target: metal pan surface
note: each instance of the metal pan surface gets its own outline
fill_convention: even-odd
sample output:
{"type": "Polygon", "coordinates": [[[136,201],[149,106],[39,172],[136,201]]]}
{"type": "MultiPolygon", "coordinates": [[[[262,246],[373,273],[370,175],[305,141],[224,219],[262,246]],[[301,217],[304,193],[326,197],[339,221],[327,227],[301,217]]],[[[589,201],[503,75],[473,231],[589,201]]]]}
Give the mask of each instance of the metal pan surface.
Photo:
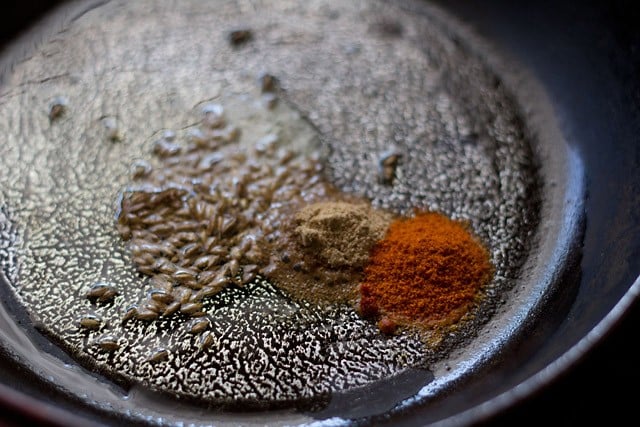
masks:
{"type": "MultiPolygon", "coordinates": [[[[638,127],[633,86],[625,79],[634,69],[622,59],[628,45],[618,43],[628,33],[593,33],[590,26],[604,25],[595,11],[585,19],[587,28],[558,39],[558,22],[550,21],[543,5],[527,15],[518,6],[495,5],[495,12],[483,12],[463,4],[434,5],[429,3],[412,10],[416,2],[391,2],[419,14],[424,13],[437,22],[445,22],[449,38],[480,59],[494,72],[513,97],[535,142],[535,152],[541,160],[543,201],[536,248],[529,253],[520,279],[505,299],[507,303],[475,331],[477,335],[433,366],[434,379],[423,378],[416,389],[401,398],[400,403],[390,411],[388,401],[375,398],[382,390],[374,388],[359,395],[337,395],[331,410],[308,418],[287,412],[235,418],[236,414],[177,409],[180,419],[171,421],[155,415],[145,418],[145,398],[133,397],[133,418],[116,407],[90,403],[76,391],[50,385],[71,372],[74,379],[94,377],[83,369],[70,368],[76,362],[43,335],[22,332],[29,329],[29,316],[20,310],[3,312],[5,325],[14,325],[15,329],[5,328],[2,371],[4,404],[21,417],[32,418],[43,424],[71,425],[139,423],[143,425],[179,422],[260,424],[267,418],[270,425],[294,424],[467,425],[487,422],[541,390],[581,360],[613,329],[637,298],[637,227],[634,214],[637,206],[637,144],[631,143],[638,127]],[[358,407],[359,402],[382,408],[377,413],[360,418],[358,407]],[[36,370],[23,360],[25,352],[43,353],[36,370]],[[542,21],[552,23],[533,36],[529,26],[513,24],[520,19],[531,26],[542,21]],[[569,77],[585,62],[596,65],[579,79],[569,77]],[[606,40],[607,49],[591,51],[585,47],[595,40],[606,40]],[[600,56],[605,51],[614,58],[600,56]]],[[[5,51],[5,65],[16,57],[29,58],[33,44],[46,46],[52,35],[64,38],[66,29],[81,27],[102,12],[113,13],[108,2],[87,3],[79,2],[66,5],[52,14],[5,51]]],[[[6,65],[4,75],[11,88],[14,67],[6,65]]],[[[47,86],[49,78],[25,83],[47,86]]],[[[109,379],[90,379],[108,388],[109,379]]],[[[10,297],[4,297],[3,304],[16,304],[10,297]]],[[[393,35],[396,31],[387,22],[384,26],[393,35]]]]}

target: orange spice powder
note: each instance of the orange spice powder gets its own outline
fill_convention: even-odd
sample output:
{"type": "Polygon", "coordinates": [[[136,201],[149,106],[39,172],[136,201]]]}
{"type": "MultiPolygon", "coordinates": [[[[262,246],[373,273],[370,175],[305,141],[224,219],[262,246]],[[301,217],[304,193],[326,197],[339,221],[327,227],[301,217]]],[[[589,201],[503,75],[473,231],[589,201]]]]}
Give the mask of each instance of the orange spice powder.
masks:
{"type": "Polygon", "coordinates": [[[418,213],[414,218],[397,220],[391,224],[384,239],[374,246],[359,288],[359,309],[362,316],[378,318],[378,326],[383,333],[393,333],[398,325],[430,326],[456,323],[466,313],[477,296],[479,289],[488,283],[492,276],[493,270],[487,250],[470,232],[464,223],[452,220],[440,213],[418,213]]]}

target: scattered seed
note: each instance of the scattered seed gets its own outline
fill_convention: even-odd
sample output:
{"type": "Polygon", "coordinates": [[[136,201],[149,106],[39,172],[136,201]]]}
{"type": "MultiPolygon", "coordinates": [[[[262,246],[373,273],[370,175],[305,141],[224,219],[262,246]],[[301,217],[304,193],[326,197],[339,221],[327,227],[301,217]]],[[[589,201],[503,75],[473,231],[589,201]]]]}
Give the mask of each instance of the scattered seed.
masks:
{"type": "Polygon", "coordinates": [[[174,297],[172,294],[168,293],[164,290],[158,289],[154,289],[150,291],[150,296],[153,300],[164,304],[168,304],[174,301],[174,297]]]}
{"type": "Polygon", "coordinates": [[[237,47],[246,43],[251,40],[253,36],[251,30],[247,28],[243,28],[239,29],[236,29],[229,32],[228,37],[229,41],[232,45],[237,47]]]}
{"type": "Polygon", "coordinates": [[[261,72],[258,77],[258,83],[262,92],[272,92],[276,90],[278,86],[278,79],[273,75],[266,72],[261,72]]]}
{"type": "Polygon", "coordinates": [[[256,152],[264,154],[266,153],[273,152],[277,143],[279,139],[276,134],[267,134],[267,135],[258,140],[255,146],[256,152]]]}
{"type": "Polygon", "coordinates": [[[154,264],[156,260],[154,256],[152,254],[144,252],[140,252],[140,254],[136,256],[134,256],[134,260],[133,258],[134,263],[140,266],[150,266],[154,264]]]}
{"type": "Polygon", "coordinates": [[[234,278],[238,275],[240,268],[240,264],[237,259],[233,259],[227,264],[228,268],[228,271],[230,276],[234,278]]]}
{"type": "Polygon", "coordinates": [[[176,232],[168,241],[174,245],[180,245],[197,242],[199,240],[199,236],[196,233],[189,231],[176,232]]]}
{"type": "Polygon", "coordinates": [[[189,300],[190,300],[192,295],[192,291],[186,288],[182,288],[177,291],[178,293],[177,297],[182,305],[187,304],[189,300]]]}
{"type": "MultiPolygon", "coordinates": [[[[161,256],[169,258],[175,254],[175,249],[163,242],[161,243],[143,243],[139,245],[139,250],[143,252],[147,253],[155,257],[161,256]]],[[[161,216],[157,221],[162,221],[161,216]]]]}
{"type": "Polygon", "coordinates": [[[178,144],[170,142],[165,139],[160,139],[155,141],[153,145],[153,153],[160,157],[166,157],[175,156],[181,152],[181,148],[178,144]]]}
{"type": "Polygon", "coordinates": [[[240,130],[237,128],[232,126],[228,126],[221,129],[215,129],[212,133],[212,139],[219,142],[224,143],[230,143],[236,141],[240,136],[240,130]]]}
{"type": "MultiPolygon", "coordinates": [[[[193,266],[202,270],[205,270],[218,263],[220,259],[220,257],[216,255],[207,255],[199,258],[194,261],[193,266]]],[[[201,276],[199,279],[202,280],[201,276]]]]}
{"type": "Polygon", "coordinates": [[[175,313],[179,310],[181,306],[181,302],[179,301],[174,301],[168,305],[162,314],[164,316],[169,316],[175,313]]]}
{"type": "Polygon", "coordinates": [[[226,123],[224,116],[224,108],[219,104],[210,103],[203,106],[202,111],[202,123],[206,126],[210,128],[215,129],[223,127],[226,123]]]}
{"type": "Polygon", "coordinates": [[[382,184],[392,184],[395,177],[397,165],[402,154],[394,147],[380,154],[378,161],[378,167],[379,179],[382,184]]]}
{"type": "Polygon", "coordinates": [[[61,96],[55,98],[50,102],[49,107],[49,111],[48,116],[51,121],[58,119],[68,111],[69,103],[68,98],[61,96]]]}
{"type": "Polygon", "coordinates": [[[118,123],[118,120],[114,117],[108,116],[110,117],[105,117],[100,120],[104,128],[105,133],[105,137],[109,140],[115,142],[123,140],[118,123]]]}
{"type": "Polygon", "coordinates": [[[197,128],[190,128],[187,132],[187,140],[195,144],[200,147],[205,147],[209,139],[201,129],[196,127],[197,128]]]}
{"type": "Polygon", "coordinates": [[[207,315],[204,311],[199,311],[192,313],[189,315],[191,318],[195,318],[204,317],[207,315]]]}
{"type": "Polygon", "coordinates": [[[210,170],[210,169],[224,160],[224,154],[218,152],[214,152],[207,155],[203,156],[198,166],[201,170],[210,170]]]}
{"type": "Polygon", "coordinates": [[[212,282],[217,276],[217,271],[211,270],[205,270],[207,271],[202,271],[198,276],[198,280],[199,282],[204,284],[205,286],[212,282]]]}
{"type": "Polygon", "coordinates": [[[215,246],[208,250],[210,254],[216,255],[222,258],[227,257],[229,253],[228,249],[226,247],[219,245],[215,246]]]}
{"type": "Polygon", "coordinates": [[[99,282],[94,284],[87,293],[87,298],[101,302],[107,302],[113,299],[118,293],[116,289],[111,285],[107,283],[99,282]]]}
{"type": "MultiPolygon", "coordinates": [[[[211,286],[207,286],[198,291],[192,298],[195,302],[199,302],[208,297],[215,295],[215,294],[219,293],[222,288],[222,287],[211,286]]],[[[225,284],[225,286],[228,282],[228,280],[225,284]]]]}
{"type": "Polygon", "coordinates": [[[237,224],[238,223],[237,218],[238,217],[224,217],[226,218],[222,218],[222,222],[219,228],[221,236],[222,235],[223,236],[233,232],[234,228],[237,224]]]}
{"type": "Polygon", "coordinates": [[[109,352],[114,351],[120,348],[120,346],[118,343],[116,338],[110,335],[104,335],[97,340],[96,343],[102,350],[109,352]]]}
{"type": "Polygon", "coordinates": [[[214,334],[208,331],[206,331],[201,335],[200,340],[200,349],[206,349],[210,347],[214,344],[216,340],[214,334]]]}
{"type": "Polygon", "coordinates": [[[201,246],[197,243],[193,242],[195,243],[190,243],[184,246],[180,249],[180,254],[185,258],[191,258],[200,253],[202,250],[201,246]]]}
{"type": "Polygon", "coordinates": [[[167,304],[164,303],[160,301],[153,299],[147,299],[147,300],[142,308],[157,313],[158,315],[163,312],[166,308],[167,304]]]}
{"type": "Polygon", "coordinates": [[[197,275],[197,271],[189,270],[184,268],[180,268],[176,270],[172,276],[175,280],[181,283],[191,282],[196,280],[197,275]]]}
{"type": "Polygon", "coordinates": [[[249,262],[255,264],[260,263],[263,259],[264,254],[262,252],[257,246],[255,246],[252,248],[244,254],[244,259],[249,262]]]}
{"type": "Polygon", "coordinates": [[[154,351],[146,360],[146,362],[151,363],[157,363],[168,360],[169,352],[168,350],[163,348],[159,348],[154,351]]]}
{"type": "Polygon", "coordinates": [[[158,313],[154,311],[150,310],[149,310],[146,305],[144,308],[141,308],[137,310],[136,317],[138,320],[147,321],[152,321],[158,318],[158,313]]]}
{"type": "Polygon", "coordinates": [[[186,303],[181,305],[180,311],[181,313],[189,315],[197,312],[201,310],[202,308],[202,303],[196,302],[192,303],[188,302],[186,303]]]}
{"type": "Polygon", "coordinates": [[[213,288],[217,288],[221,289],[227,286],[231,283],[231,279],[224,274],[219,274],[210,284],[209,286],[213,288]]]}
{"type": "Polygon", "coordinates": [[[134,179],[137,179],[149,176],[152,170],[152,166],[144,160],[136,160],[131,167],[131,174],[134,179]]]}
{"type": "Polygon", "coordinates": [[[99,329],[101,325],[101,321],[97,316],[90,314],[89,314],[82,316],[79,322],[80,326],[86,329],[95,330],[99,329]]]}
{"type": "Polygon", "coordinates": [[[154,288],[154,290],[161,291],[168,293],[173,289],[173,283],[171,279],[168,275],[160,274],[156,274],[150,279],[150,283],[154,288]]]}
{"type": "MultiPolygon", "coordinates": [[[[295,157],[295,153],[291,150],[285,149],[281,149],[278,153],[278,160],[280,165],[285,165],[295,157]]],[[[286,169],[282,170],[280,171],[286,171],[286,169]]]]}
{"type": "Polygon", "coordinates": [[[242,283],[245,284],[252,282],[256,277],[257,275],[258,269],[257,265],[245,265],[242,269],[242,283]]]}
{"type": "Polygon", "coordinates": [[[98,282],[91,286],[90,290],[86,293],[87,298],[98,298],[104,294],[110,287],[108,284],[102,282],[98,282]]]}
{"type": "Polygon", "coordinates": [[[166,141],[173,142],[175,141],[177,135],[176,135],[175,131],[174,131],[170,129],[165,129],[162,134],[162,138],[166,140],[166,141]]]}
{"type": "Polygon", "coordinates": [[[168,275],[172,275],[178,268],[176,265],[165,258],[159,258],[154,264],[154,269],[156,269],[160,272],[168,275]]]}
{"type": "Polygon", "coordinates": [[[232,260],[238,261],[243,257],[244,253],[244,252],[241,247],[237,246],[236,246],[231,249],[229,256],[232,260]]]}
{"type": "Polygon", "coordinates": [[[211,322],[207,319],[198,319],[194,321],[193,321],[190,326],[189,328],[189,332],[193,334],[198,334],[204,331],[209,328],[211,322]]]}
{"type": "Polygon", "coordinates": [[[108,302],[112,300],[119,293],[113,288],[109,288],[106,292],[101,295],[98,299],[99,302],[108,302]]]}
{"type": "Polygon", "coordinates": [[[194,280],[187,281],[180,283],[184,286],[187,287],[192,290],[199,290],[203,288],[204,284],[194,279],[194,280]]]}
{"type": "Polygon", "coordinates": [[[128,307],[125,312],[122,318],[122,321],[125,322],[135,317],[137,317],[138,311],[138,307],[135,305],[131,305],[133,306],[128,307]]]}

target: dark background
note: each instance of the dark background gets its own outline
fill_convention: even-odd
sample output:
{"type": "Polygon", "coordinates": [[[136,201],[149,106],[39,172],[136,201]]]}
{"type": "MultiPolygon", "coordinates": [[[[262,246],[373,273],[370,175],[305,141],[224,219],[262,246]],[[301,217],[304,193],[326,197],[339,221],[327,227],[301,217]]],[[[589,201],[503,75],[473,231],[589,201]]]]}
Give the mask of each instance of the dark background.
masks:
{"type": "MultiPolygon", "coordinates": [[[[623,133],[614,124],[619,120],[640,120],[640,115],[636,114],[640,105],[640,14],[633,1],[567,1],[448,0],[441,3],[490,39],[497,39],[499,46],[530,67],[551,93],[552,100],[560,105],[576,104],[576,96],[584,96],[584,107],[575,108],[575,119],[607,121],[611,135],[630,144],[640,144],[640,134],[623,133]],[[620,107],[626,112],[619,114],[620,107]]],[[[636,342],[640,325],[640,304],[637,300],[618,325],[576,366],[532,397],[477,426],[492,426],[547,423],[558,425],[627,424],[637,417],[638,395],[636,390],[640,381],[640,351],[636,342]]],[[[40,15],[60,2],[51,1],[21,0],[3,2],[0,6],[0,48],[35,21],[40,15]]],[[[26,425],[35,421],[9,406],[0,404],[0,425],[26,425]]],[[[598,132],[584,130],[586,134],[573,136],[592,139],[591,144],[597,144],[598,132]]],[[[36,424],[47,424],[41,418],[36,424]]]]}

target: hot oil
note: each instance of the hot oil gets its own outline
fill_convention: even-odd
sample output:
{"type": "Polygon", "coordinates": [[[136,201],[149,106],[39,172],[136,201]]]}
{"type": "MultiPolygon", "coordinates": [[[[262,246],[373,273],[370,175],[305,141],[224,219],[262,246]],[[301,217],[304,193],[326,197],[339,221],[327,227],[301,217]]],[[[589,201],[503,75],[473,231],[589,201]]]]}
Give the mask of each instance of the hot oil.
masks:
{"type": "MultiPolygon", "coordinates": [[[[226,95],[201,107],[201,123],[186,130],[186,140],[167,130],[152,146],[153,165],[147,177],[135,179],[121,198],[117,224],[136,268],[148,278],[146,299],[139,302],[119,332],[125,342],[132,329],[145,336],[144,348],[160,349],[161,359],[154,354],[125,355],[141,367],[132,377],[144,377],[151,387],[230,408],[318,405],[337,385],[341,389],[357,388],[412,367],[423,368],[424,357],[419,339],[407,336],[386,339],[348,307],[316,307],[307,301],[295,300],[279,290],[279,283],[264,278],[280,257],[285,225],[299,208],[315,201],[344,197],[322,176],[322,147],[316,131],[298,112],[276,97],[266,106],[258,96],[226,95]],[[174,381],[180,371],[195,378],[191,381],[174,381]],[[158,152],[158,140],[166,148],[158,152]]],[[[110,336],[96,341],[101,352],[116,352],[121,345],[110,336]]]]}
{"type": "MultiPolygon", "coordinates": [[[[16,66],[0,115],[9,132],[2,149],[8,173],[17,183],[2,176],[2,202],[13,234],[1,255],[10,290],[38,327],[85,368],[132,388],[130,393],[106,397],[99,387],[87,387],[89,404],[105,405],[117,413],[168,420],[207,411],[180,402],[191,402],[219,409],[312,408],[320,419],[331,416],[358,417],[382,413],[430,381],[429,365],[472,339],[515,283],[538,223],[538,178],[525,123],[499,78],[461,44],[452,41],[448,27],[412,2],[273,2],[254,9],[228,4],[210,5],[192,1],[182,7],[199,12],[187,15],[155,5],[152,20],[146,10],[152,3],[107,4],[81,16],[56,43],[46,43],[26,61],[16,66]],[[118,194],[154,173],[177,149],[203,138],[197,124],[205,113],[213,121],[220,104],[241,132],[227,141],[247,152],[261,139],[276,133],[298,153],[321,152],[324,178],[341,193],[369,201],[376,208],[407,216],[414,208],[441,212],[452,218],[466,220],[489,249],[497,274],[465,322],[427,345],[411,331],[388,338],[347,305],[323,307],[291,298],[261,275],[224,285],[197,301],[189,298],[169,310],[177,295],[165,301],[158,284],[140,266],[155,263],[158,257],[142,250],[136,260],[113,220],[122,206],[118,194]],[[330,397],[363,398],[386,384],[398,392],[366,408],[349,412],[330,397]],[[238,45],[229,43],[230,22],[241,22],[253,35],[238,45]],[[64,94],[64,114],[50,115],[48,100],[64,94]],[[280,100],[264,87],[264,70],[277,79],[280,100]],[[153,405],[148,390],[164,392],[172,404],[153,405]],[[88,42],[101,44],[108,55],[86,62],[96,47],[88,42]],[[42,81],[36,89],[20,92],[21,82],[42,81]],[[46,79],[52,68],[60,69],[59,78],[46,79]],[[32,124],[16,132],[14,127],[25,120],[32,124]],[[142,306],[157,301],[162,311],[142,306]],[[22,114],[35,111],[43,112],[26,118],[22,114]]],[[[79,387],[66,379],[60,384],[76,393],[79,387]]],[[[72,368],[70,378],[87,375],[79,368],[72,368]]],[[[221,421],[243,416],[216,414],[221,421]]],[[[41,357],[34,365],[50,366],[41,357]]],[[[147,185],[147,193],[160,190],[147,185]]]]}

